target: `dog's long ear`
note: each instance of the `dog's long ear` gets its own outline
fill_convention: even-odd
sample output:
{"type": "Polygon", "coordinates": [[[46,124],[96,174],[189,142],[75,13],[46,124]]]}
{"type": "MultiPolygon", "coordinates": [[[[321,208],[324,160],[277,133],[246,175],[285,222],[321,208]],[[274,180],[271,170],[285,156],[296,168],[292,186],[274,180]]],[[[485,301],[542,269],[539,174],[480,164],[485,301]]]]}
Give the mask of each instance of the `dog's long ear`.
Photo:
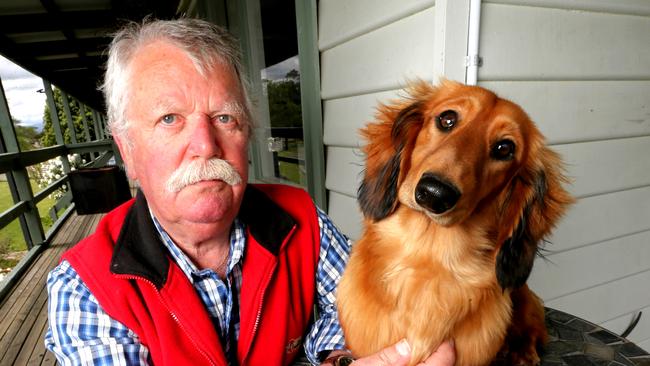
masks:
{"type": "Polygon", "coordinates": [[[539,242],[550,232],[573,199],[561,185],[567,181],[562,172],[563,168],[559,157],[556,153],[544,146],[540,146],[528,165],[523,167],[519,173],[513,178],[503,197],[502,204],[501,231],[498,236],[498,242],[502,243],[496,258],[496,273],[498,282],[503,289],[520,287],[525,283],[531,272],[538,249],[539,242]]]}
{"type": "Polygon", "coordinates": [[[405,166],[408,162],[403,161],[403,157],[407,156],[422,125],[421,103],[416,101],[402,108],[398,106],[384,106],[379,109],[378,117],[379,121],[369,125],[360,132],[368,142],[364,149],[366,156],[366,166],[363,179],[358,191],[358,200],[362,211],[366,218],[376,221],[380,220],[389,215],[397,207],[397,194],[401,171],[408,170],[405,166]]]}

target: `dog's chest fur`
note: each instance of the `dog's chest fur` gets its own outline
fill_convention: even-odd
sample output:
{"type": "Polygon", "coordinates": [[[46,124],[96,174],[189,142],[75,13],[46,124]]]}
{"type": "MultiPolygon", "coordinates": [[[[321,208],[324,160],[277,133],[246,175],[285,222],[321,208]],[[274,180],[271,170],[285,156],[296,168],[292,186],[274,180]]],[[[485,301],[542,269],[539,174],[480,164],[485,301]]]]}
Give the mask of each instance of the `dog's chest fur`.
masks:
{"type": "MultiPolygon", "coordinates": [[[[452,338],[456,341],[457,359],[464,365],[479,365],[487,363],[498,350],[511,317],[511,300],[508,292],[497,290],[493,254],[494,247],[484,233],[477,233],[478,229],[454,227],[444,228],[437,226],[421,215],[409,215],[402,214],[391,216],[371,226],[360,241],[356,243],[347,270],[358,274],[345,277],[338,291],[345,293],[350,288],[365,288],[362,302],[348,302],[339,296],[340,300],[345,302],[341,316],[348,317],[346,313],[359,314],[362,306],[374,318],[372,322],[362,319],[345,319],[344,324],[357,324],[364,329],[362,338],[377,337],[376,344],[389,344],[405,337],[410,341],[414,354],[413,360],[421,359],[426,356],[443,340],[452,338]],[[480,354],[469,350],[484,350],[480,354]]],[[[353,351],[365,354],[376,350],[354,350],[354,344],[349,344],[353,351]]],[[[345,333],[358,331],[349,326],[345,333]]]]}

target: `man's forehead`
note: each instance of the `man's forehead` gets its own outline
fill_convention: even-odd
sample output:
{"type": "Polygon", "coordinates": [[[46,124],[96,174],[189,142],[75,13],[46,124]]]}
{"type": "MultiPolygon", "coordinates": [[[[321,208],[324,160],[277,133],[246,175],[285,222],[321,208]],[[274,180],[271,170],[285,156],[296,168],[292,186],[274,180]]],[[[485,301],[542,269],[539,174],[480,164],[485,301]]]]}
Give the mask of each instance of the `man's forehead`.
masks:
{"type": "Polygon", "coordinates": [[[156,40],[138,47],[134,52],[133,56],[127,61],[126,70],[130,78],[135,80],[142,79],[140,74],[160,73],[160,76],[170,75],[179,70],[191,70],[205,77],[216,71],[225,78],[230,77],[234,79],[239,79],[235,68],[218,55],[211,55],[207,53],[201,53],[196,54],[169,41],[163,39],[161,40],[156,40]]]}
{"type": "Polygon", "coordinates": [[[149,49],[139,51],[143,54],[135,57],[132,61],[129,68],[129,78],[125,86],[135,93],[148,96],[144,98],[148,103],[157,107],[169,107],[184,101],[189,98],[193,100],[198,94],[211,99],[210,103],[215,107],[237,111],[244,109],[241,85],[233,68],[224,62],[217,62],[210,65],[204,70],[196,66],[185,52],[177,48],[168,53],[163,49],[149,49]]]}

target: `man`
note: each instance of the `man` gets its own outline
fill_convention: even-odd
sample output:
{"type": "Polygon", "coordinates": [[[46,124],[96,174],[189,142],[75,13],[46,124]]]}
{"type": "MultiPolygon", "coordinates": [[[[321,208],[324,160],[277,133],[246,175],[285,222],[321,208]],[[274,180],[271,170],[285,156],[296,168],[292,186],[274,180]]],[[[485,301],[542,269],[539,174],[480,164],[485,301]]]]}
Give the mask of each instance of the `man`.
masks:
{"type": "MultiPolygon", "coordinates": [[[[302,348],[312,364],[342,364],[347,356],[334,305],[334,292],[349,253],[349,243],[303,191],[285,186],[247,184],[247,146],[252,127],[249,102],[242,76],[242,69],[236,41],[223,29],[198,19],[130,24],[117,34],[111,45],[104,86],[111,131],[123,157],[129,177],[137,181],[140,189],[135,199],[109,213],[94,233],[66,253],[48,278],[49,304],[49,329],[45,343],[63,365],[98,365],[102,364],[289,365],[302,348]],[[314,303],[319,307],[319,317],[314,321],[311,316],[314,303]]],[[[409,358],[409,344],[403,341],[373,356],[355,361],[355,365],[406,365],[409,358]]],[[[431,365],[453,365],[453,351],[447,343],[429,360],[431,365]]]]}

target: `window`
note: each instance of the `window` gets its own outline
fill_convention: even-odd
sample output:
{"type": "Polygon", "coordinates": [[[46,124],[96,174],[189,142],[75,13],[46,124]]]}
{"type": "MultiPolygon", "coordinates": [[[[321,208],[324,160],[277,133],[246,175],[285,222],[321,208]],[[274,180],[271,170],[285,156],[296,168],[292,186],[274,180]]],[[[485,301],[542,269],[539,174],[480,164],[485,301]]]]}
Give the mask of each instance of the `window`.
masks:
{"type": "Polygon", "coordinates": [[[205,18],[226,27],[240,40],[251,88],[251,96],[256,107],[256,120],[258,128],[251,142],[249,180],[256,182],[286,183],[303,187],[309,192],[320,207],[326,208],[324,181],[324,155],[322,137],[322,118],[320,94],[320,76],[316,29],[316,0],[197,0],[192,8],[185,10],[187,14],[205,18]]]}
{"type": "MultiPolygon", "coordinates": [[[[300,73],[298,56],[296,55],[261,70],[263,93],[268,104],[269,116],[269,124],[264,127],[263,135],[267,138],[267,149],[272,158],[271,162],[273,167],[271,179],[277,179],[306,187],[306,176],[300,88],[300,73]]],[[[268,175],[262,178],[269,178],[268,175]]],[[[268,169],[268,174],[272,169],[268,169]]]]}

